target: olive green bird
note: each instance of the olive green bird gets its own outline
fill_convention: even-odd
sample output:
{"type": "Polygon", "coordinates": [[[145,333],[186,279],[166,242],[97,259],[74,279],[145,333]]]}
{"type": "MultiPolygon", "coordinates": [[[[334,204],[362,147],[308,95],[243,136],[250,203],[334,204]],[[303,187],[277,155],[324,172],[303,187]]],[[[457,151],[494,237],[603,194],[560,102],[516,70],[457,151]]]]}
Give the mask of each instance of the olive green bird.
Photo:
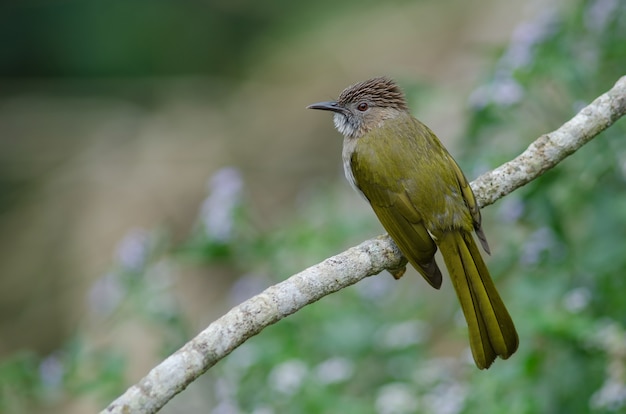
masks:
{"type": "MultiPolygon", "coordinates": [[[[344,135],[343,160],[345,175],[352,186],[367,199],[382,224],[408,261],[434,288],[440,289],[442,276],[434,257],[438,247],[441,251],[468,325],[471,350],[476,364],[481,369],[488,368],[497,356],[507,360],[518,348],[518,336],[511,318],[496,289],[472,235],[475,232],[484,250],[491,253],[481,226],[480,211],[468,181],[455,161],[432,131],[410,114],[403,92],[391,79],[380,77],[355,84],[345,89],[336,101],[312,104],[307,108],[333,111],[335,128],[344,135]]],[[[403,269],[392,273],[397,279],[404,273],[403,269]]]]}

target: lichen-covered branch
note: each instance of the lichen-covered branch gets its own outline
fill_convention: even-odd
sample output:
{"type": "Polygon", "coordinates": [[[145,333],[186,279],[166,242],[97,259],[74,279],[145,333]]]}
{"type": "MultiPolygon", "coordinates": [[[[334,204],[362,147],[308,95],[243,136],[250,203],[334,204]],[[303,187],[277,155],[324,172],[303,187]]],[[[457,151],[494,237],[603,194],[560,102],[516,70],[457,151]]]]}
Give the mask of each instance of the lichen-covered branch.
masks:
{"type": "Polygon", "coordinates": [[[593,101],[570,120],[554,131],[543,135],[530,144],[528,148],[516,158],[482,175],[471,183],[472,188],[481,207],[489,205],[518,188],[528,183],[552,168],[611,125],[626,113],[626,75],[618,80],[613,88],[593,101]]]}
{"type": "Polygon", "coordinates": [[[164,404],[217,362],[264,328],[274,323],[329,294],[353,284],[364,278],[381,272],[389,267],[398,267],[403,259],[398,249],[388,236],[378,236],[292,276],[286,280],[268,288],[261,293],[233,308],[160,364],[154,368],[138,383],[130,388],[101,413],[153,413],[159,410],[164,404]]]}
{"type": "MultiPolygon", "coordinates": [[[[234,308],[213,323],[184,346],[153,369],[142,379],[109,405],[102,413],[155,413],[173,397],[202,374],[248,339],[272,324],[329,294],[355,283],[366,277],[377,274],[386,269],[396,269],[401,266],[403,258],[394,243],[385,235],[363,243],[307,269],[268,289],[234,308]]],[[[481,206],[486,206],[536,178],[568,156],[612,124],[626,113],[626,76],[620,79],[612,89],[595,100],[557,130],[539,137],[518,157],[481,176],[471,184],[481,206]]]]}

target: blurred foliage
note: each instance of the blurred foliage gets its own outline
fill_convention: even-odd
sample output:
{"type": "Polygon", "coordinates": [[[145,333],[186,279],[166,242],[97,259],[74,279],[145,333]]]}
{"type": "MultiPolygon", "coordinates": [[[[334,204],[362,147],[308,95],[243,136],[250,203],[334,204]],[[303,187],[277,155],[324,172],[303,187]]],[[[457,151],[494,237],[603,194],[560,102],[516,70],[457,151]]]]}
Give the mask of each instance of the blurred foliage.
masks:
{"type": "MultiPolygon", "coordinates": [[[[305,413],[535,413],[624,412],[626,408],[626,303],[622,297],[626,290],[624,242],[626,233],[626,125],[623,119],[554,169],[496,204],[486,212],[486,228],[495,251],[489,265],[520,332],[520,349],[509,361],[496,363],[488,372],[476,370],[467,351],[466,326],[454,323],[459,311],[451,292],[427,292],[435,299],[416,300],[416,291],[427,287],[415,277],[396,282],[384,273],[324,299],[279,322],[248,341],[205,375],[205,413],[305,413]]],[[[182,244],[171,247],[162,231],[134,231],[121,244],[115,264],[94,289],[91,308],[117,325],[129,314],[139,315],[163,333],[163,357],[193,335],[170,292],[173,266],[228,264],[244,275],[233,287],[233,304],[342,249],[357,237],[368,238],[377,231],[371,214],[356,214],[332,191],[321,191],[302,201],[302,208],[279,229],[268,233],[255,226],[254,213],[246,210],[245,190],[234,169],[216,179],[193,232],[182,244]]],[[[493,69],[471,95],[466,147],[460,160],[469,176],[513,158],[540,134],[553,130],[614,83],[626,67],[626,3],[613,0],[572,1],[564,9],[550,10],[517,28],[510,44],[496,55],[493,69]]],[[[129,385],[124,378],[125,358],[112,349],[85,347],[80,334],[63,349],[44,359],[25,353],[0,364],[0,412],[28,412],[34,403],[44,404],[84,393],[94,395],[104,404],[129,385]]],[[[164,12],[164,1],[153,12],[164,12]]],[[[410,91],[420,90],[417,85],[406,85],[410,91]]]]}
{"type": "MultiPolygon", "coordinates": [[[[16,2],[5,2],[0,5],[0,38],[7,39],[0,50],[0,76],[33,77],[113,77],[205,74],[236,78],[246,74],[249,67],[248,55],[254,54],[260,40],[271,39],[291,30],[297,21],[300,30],[314,23],[325,4],[332,9],[354,6],[356,1],[338,3],[324,0],[313,3],[278,0],[267,2],[244,1],[232,2],[211,0],[181,2],[173,0],[79,0],[47,1],[27,0],[16,2]]],[[[373,1],[360,2],[359,7],[373,1]]]]}
{"type": "MultiPolygon", "coordinates": [[[[487,406],[494,407],[487,412],[605,412],[626,410],[626,385],[624,351],[626,306],[621,294],[626,286],[621,276],[626,268],[624,245],[626,238],[626,124],[621,120],[553,170],[498,203],[499,225],[489,227],[490,233],[500,244],[491,266],[495,274],[506,276],[509,298],[514,291],[514,314],[520,330],[521,346],[516,364],[511,367],[516,373],[505,377],[473,375],[472,384],[482,391],[469,394],[467,412],[487,406]],[[493,385],[502,382],[510,384],[505,388],[493,385]]],[[[512,41],[499,57],[491,74],[470,98],[473,110],[468,127],[470,142],[465,155],[480,167],[497,165],[517,155],[536,137],[557,127],[625,74],[626,60],[626,3],[599,0],[579,2],[559,12],[547,10],[535,20],[518,27],[512,41]],[[498,148],[498,152],[482,150],[489,147],[498,148]]]]}

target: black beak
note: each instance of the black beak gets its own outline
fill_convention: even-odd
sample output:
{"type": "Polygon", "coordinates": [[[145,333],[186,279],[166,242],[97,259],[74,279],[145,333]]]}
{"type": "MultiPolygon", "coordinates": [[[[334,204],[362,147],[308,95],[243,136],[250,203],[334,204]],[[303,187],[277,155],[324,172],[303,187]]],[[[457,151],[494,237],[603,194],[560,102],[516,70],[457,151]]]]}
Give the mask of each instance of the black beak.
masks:
{"type": "Polygon", "coordinates": [[[346,112],[344,111],[346,110],[335,101],[329,101],[327,102],[321,102],[312,104],[308,106],[307,105],[307,109],[312,109],[325,110],[340,113],[346,112]]]}

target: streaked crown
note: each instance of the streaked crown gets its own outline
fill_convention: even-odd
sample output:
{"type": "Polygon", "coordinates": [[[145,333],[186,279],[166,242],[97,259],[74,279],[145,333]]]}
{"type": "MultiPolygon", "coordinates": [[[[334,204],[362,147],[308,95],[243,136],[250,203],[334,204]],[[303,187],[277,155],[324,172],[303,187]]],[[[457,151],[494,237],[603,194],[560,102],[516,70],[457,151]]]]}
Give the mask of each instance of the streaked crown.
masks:
{"type": "Polygon", "coordinates": [[[404,94],[397,84],[391,79],[384,77],[376,77],[350,86],[343,90],[336,102],[343,107],[350,103],[354,103],[362,101],[368,102],[376,106],[386,108],[394,108],[400,110],[408,110],[408,108],[404,94]]]}

